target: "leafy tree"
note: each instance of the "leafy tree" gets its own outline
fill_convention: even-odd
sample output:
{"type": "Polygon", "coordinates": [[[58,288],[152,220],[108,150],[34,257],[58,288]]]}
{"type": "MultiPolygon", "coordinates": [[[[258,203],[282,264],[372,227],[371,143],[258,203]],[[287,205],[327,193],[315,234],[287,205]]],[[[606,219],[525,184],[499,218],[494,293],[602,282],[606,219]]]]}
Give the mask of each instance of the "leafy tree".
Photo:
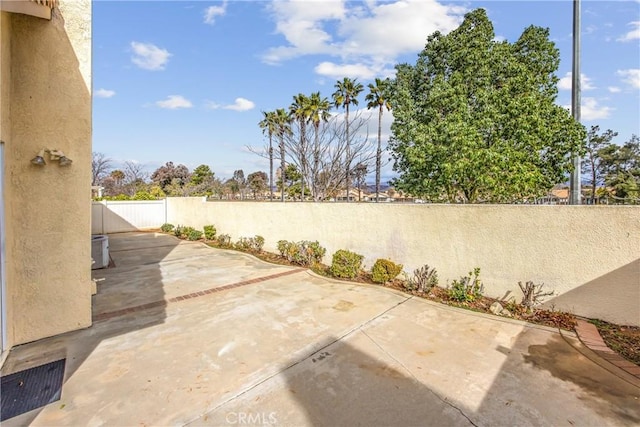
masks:
{"type": "Polygon", "coordinates": [[[612,188],[615,194],[615,198],[621,201],[628,201],[632,203],[636,203],[640,202],[640,139],[637,135],[633,135],[624,145],[620,146],[612,144],[602,149],[598,152],[601,164],[605,172],[605,183],[608,187],[612,188]]]}
{"type": "Polygon", "coordinates": [[[375,85],[371,83],[367,85],[370,91],[366,96],[364,100],[368,101],[367,106],[368,109],[374,108],[378,108],[378,142],[376,154],[376,181],[375,185],[376,201],[377,202],[379,198],[381,171],[381,143],[382,121],[384,107],[385,108],[390,111],[391,105],[388,96],[388,94],[390,83],[389,79],[382,80],[376,77],[375,81],[375,85]]]}
{"type": "Polygon", "coordinates": [[[257,171],[248,175],[247,179],[248,187],[252,190],[254,200],[257,200],[257,194],[262,193],[266,190],[267,186],[268,178],[266,173],[261,171],[257,171]]]}
{"type": "Polygon", "coordinates": [[[510,202],[542,195],[557,182],[563,181],[572,168],[571,157],[584,151],[585,129],[571,117],[568,111],[556,104],[558,78],[555,74],[559,64],[559,51],[549,39],[549,30],[533,26],[527,27],[516,42],[496,41],[492,25],[482,8],[467,14],[461,26],[447,35],[436,32],[430,36],[415,65],[398,64],[391,102],[394,112],[391,146],[395,169],[401,175],[394,183],[398,189],[427,198],[452,202],[510,202]]]}
{"type": "Polygon", "coordinates": [[[188,168],[182,164],[175,166],[172,162],[168,162],[154,171],[151,177],[152,182],[158,185],[168,194],[171,192],[166,190],[171,185],[172,190],[175,194],[177,188],[182,188],[190,181],[190,174],[188,168]]]}
{"type": "MultiPolygon", "coordinates": [[[[346,139],[346,193],[349,194],[350,185],[350,176],[351,152],[350,148],[351,142],[349,131],[349,108],[351,104],[358,105],[358,96],[364,89],[362,84],[355,79],[344,77],[342,81],[337,81],[334,86],[336,89],[332,96],[336,108],[341,107],[345,107],[346,139]]],[[[347,201],[349,201],[349,197],[347,197],[347,201]]]]}
{"type": "Polygon", "coordinates": [[[264,119],[258,123],[260,127],[268,136],[269,142],[268,153],[270,168],[269,178],[270,198],[271,202],[273,199],[273,145],[272,143],[273,135],[278,132],[278,124],[276,120],[276,111],[266,112],[262,112],[264,119]]]}
{"type": "Polygon", "coordinates": [[[209,182],[214,179],[214,172],[212,172],[209,166],[203,164],[196,167],[193,171],[190,178],[190,183],[196,186],[209,182]]]}
{"type": "Polygon", "coordinates": [[[244,199],[244,191],[246,187],[247,182],[244,175],[244,171],[241,169],[239,170],[235,170],[231,179],[232,182],[230,184],[233,190],[232,191],[234,195],[239,192],[241,196],[241,199],[244,199]]]}
{"type": "Polygon", "coordinates": [[[600,154],[602,150],[610,146],[612,139],[619,134],[609,129],[601,134],[599,126],[592,126],[587,134],[586,151],[585,156],[582,161],[582,173],[589,175],[589,181],[592,190],[591,195],[591,204],[595,203],[596,197],[596,190],[598,186],[604,182],[604,165],[600,154]]]}

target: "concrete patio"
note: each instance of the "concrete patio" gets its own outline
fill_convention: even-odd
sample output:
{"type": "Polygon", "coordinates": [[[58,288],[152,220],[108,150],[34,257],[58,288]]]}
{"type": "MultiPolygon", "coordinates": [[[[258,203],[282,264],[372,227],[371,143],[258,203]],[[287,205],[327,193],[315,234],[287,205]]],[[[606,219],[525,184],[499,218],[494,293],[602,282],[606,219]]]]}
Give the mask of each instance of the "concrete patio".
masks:
{"type": "Polygon", "coordinates": [[[108,236],[115,267],[94,272],[94,278],[101,278],[93,304],[93,327],[13,348],[2,369],[3,375],[66,357],[65,380],[60,401],[3,422],[7,426],[42,425],[192,426],[271,425],[287,426],[542,425],[640,425],[640,381],[612,365],[581,344],[574,334],[443,306],[377,286],[359,285],[320,278],[302,269],[268,264],[242,253],[220,250],[157,233],[123,233],[108,236]]]}

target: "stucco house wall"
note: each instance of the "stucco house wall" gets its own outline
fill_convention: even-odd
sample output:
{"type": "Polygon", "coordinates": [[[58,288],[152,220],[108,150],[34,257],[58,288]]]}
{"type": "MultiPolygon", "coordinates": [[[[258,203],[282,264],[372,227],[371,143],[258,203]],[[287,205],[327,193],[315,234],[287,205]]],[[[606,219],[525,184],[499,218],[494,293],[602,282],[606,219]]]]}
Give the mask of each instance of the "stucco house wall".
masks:
{"type": "Polygon", "coordinates": [[[4,146],[3,188],[2,193],[5,210],[5,229],[6,327],[7,339],[5,348],[91,325],[91,249],[90,236],[91,114],[91,0],[61,0],[51,14],[51,20],[20,13],[0,12],[1,73],[0,78],[0,137],[4,146]],[[31,165],[31,159],[43,148],[62,150],[74,162],[69,166],[61,166],[45,154],[46,166],[31,165]]]}

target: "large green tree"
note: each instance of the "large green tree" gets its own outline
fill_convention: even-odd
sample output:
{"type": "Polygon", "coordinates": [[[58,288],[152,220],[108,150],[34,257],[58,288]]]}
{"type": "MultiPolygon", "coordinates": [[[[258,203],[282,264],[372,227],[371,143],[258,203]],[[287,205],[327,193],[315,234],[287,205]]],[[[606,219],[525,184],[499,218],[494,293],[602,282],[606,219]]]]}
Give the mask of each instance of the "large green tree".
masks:
{"type": "Polygon", "coordinates": [[[332,95],[333,100],[336,108],[341,107],[345,107],[346,141],[346,150],[345,173],[347,201],[349,201],[349,196],[351,173],[350,169],[351,163],[351,150],[350,127],[349,119],[350,105],[358,105],[358,100],[357,98],[364,88],[362,84],[355,79],[344,77],[342,81],[337,81],[334,86],[336,90],[332,95]]]}
{"type": "Polygon", "coordinates": [[[571,117],[568,111],[556,104],[559,57],[558,49],[549,39],[549,30],[533,26],[527,27],[515,43],[496,41],[492,24],[482,8],[467,14],[461,26],[447,35],[436,32],[430,36],[415,65],[398,64],[391,102],[394,113],[391,144],[394,168],[401,176],[393,183],[397,188],[428,199],[455,202],[515,202],[541,195],[558,182],[564,181],[572,168],[571,157],[584,151],[585,129],[571,117]]]}
{"type": "Polygon", "coordinates": [[[313,125],[314,133],[314,142],[312,150],[312,161],[310,179],[311,194],[317,202],[317,183],[318,175],[320,172],[320,163],[321,151],[319,139],[320,125],[322,122],[326,123],[330,116],[329,111],[331,107],[329,100],[325,97],[321,97],[320,92],[313,92],[308,100],[309,122],[313,125]]]}
{"type": "MultiPolygon", "coordinates": [[[[298,123],[299,129],[299,143],[296,150],[296,153],[290,153],[299,159],[302,178],[301,182],[302,188],[301,193],[306,195],[305,188],[305,180],[307,173],[307,155],[308,145],[306,131],[306,125],[308,122],[311,115],[310,102],[309,97],[301,93],[293,97],[293,101],[289,108],[289,112],[292,119],[298,123]]],[[[302,197],[302,201],[304,201],[304,197],[302,197]]]]}
{"type": "Polygon", "coordinates": [[[387,79],[383,80],[376,77],[375,84],[369,82],[368,87],[370,92],[366,95],[367,109],[378,108],[378,131],[377,140],[376,163],[376,179],[375,186],[376,202],[378,202],[380,189],[381,169],[381,145],[382,123],[383,111],[385,107],[389,111],[391,107],[388,96],[389,80],[387,79]]]}

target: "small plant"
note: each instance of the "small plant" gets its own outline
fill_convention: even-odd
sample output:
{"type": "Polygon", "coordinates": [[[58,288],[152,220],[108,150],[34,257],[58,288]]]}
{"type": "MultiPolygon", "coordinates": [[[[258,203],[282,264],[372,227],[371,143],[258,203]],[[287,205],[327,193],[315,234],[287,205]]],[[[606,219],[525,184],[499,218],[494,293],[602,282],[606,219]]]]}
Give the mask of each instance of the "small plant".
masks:
{"type": "Polygon", "coordinates": [[[333,255],[330,269],[330,273],[335,277],[342,278],[355,278],[360,271],[364,257],[362,255],[346,250],[337,250],[333,255]]]}
{"type": "Polygon", "coordinates": [[[179,237],[182,239],[188,239],[192,232],[195,231],[196,231],[195,228],[188,226],[184,226],[186,227],[182,227],[181,231],[181,235],[179,237]]]}
{"type": "Polygon", "coordinates": [[[162,223],[161,230],[162,232],[169,233],[175,229],[174,225],[169,223],[164,223],[163,225],[162,223]]]}
{"type": "Polygon", "coordinates": [[[376,283],[385,283],[389,281],[394,279],[402,270],[402,265],[398,264],[386,259],[377,259],[372,269],[372,280],[376,283]]]}
{"type": "Polygon", "coordinates": [[[259,235],[256,235],[251,239],[251,250],[255,252],[261,252],[265,242],[265,238],[259,235]]]}
{"type": "Polygon", "coordinates": [[[318,241],[309,241],[291,242],[284,240],[277,241],[277,248],[281,256],[291,262],[303,266],[313,266],[321,262],[327,250],[321,246],[318,241]]]}
{"type": "Polygon", "coordinates": [[[182,226],[178,225],[173,230],[174,235],[178,238],[180,238],[182,237],[184,233],[184,229],[182,226]]]}
{"type": "Polygon", "coordinates": [[[227,248],[232,246],[231,242],[231,238],[229,234],[220,234],[215,239],[218,245],[221,247],[227,248]]]}
{"type": "Polygon", "coordinates": [[[206,240],[214,240],[216,235],[217,230],[216,229],[214,225],[206,225],[203,227],[204,231],[204,235],[206,240]]]}
{"type": "Polygon", "coordinates": [[[481,297],[484,291],[483,285],[479,278],[480,268],[476,268],[467,276],[461,277],[460,280],[454,280],[447,291],[450,299],[464,303],[472,302],[481,297]]]}
{"type": "Polygon", "coordinates": [[[435,268],[431,268],[425,264],[424,266],[418,269],[414,270],[413,277],[409,279],[405,287],[409,290],[413,290],[417,291],[421,293],[425,293],[429,292],[432,288],[438,284],[438,277],[437,272],[435,268]]]}
{"type": "Polygon", "coordinates": [[[265,240],[262,236],[257,235],[254,237],[242,237],[235,243],[235,248],[242,251],[253,252],[261,252],[264,244],[265,240]]]}
{"type": "Polygon", "coordinates": [[[535,285],[533,281],[527,281],[524,286],[520,281],[518,284],[523,294],[521,305],[529,311],[535,306],[542,303],[544,297],[554,295],[554,291],[543,292],[544,283],[538,284],[540,285],[535,285]]]}
{"type": "Polygon", "coordinates": [[[193,229],[191,229],[186,235],[186,236],[189,241],[195,241],[199,240],[202,236],[203,233],[201,231],[193,229]]]}

